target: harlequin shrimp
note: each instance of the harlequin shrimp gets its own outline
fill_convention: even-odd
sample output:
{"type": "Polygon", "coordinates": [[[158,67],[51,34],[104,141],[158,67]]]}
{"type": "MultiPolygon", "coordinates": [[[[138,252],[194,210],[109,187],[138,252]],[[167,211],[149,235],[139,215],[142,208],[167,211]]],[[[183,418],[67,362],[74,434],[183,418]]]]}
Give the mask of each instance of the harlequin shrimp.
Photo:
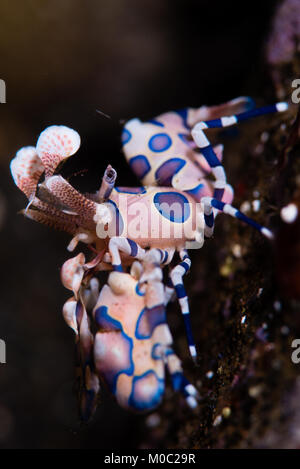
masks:
{"type": "Polygon", "coordinates": [[[220,107],[190,110],[183,115],[172,113],[145,125],[136,120],[125,127],[124,151],[129,151],[131,168],[149,185],[135,188],[115,187],[116,171],[109,165],[96,194],[81,194],[57,172],[57,168],[80,147],[80,138],[77,132],[65,126],[51,126],[41,133],[36,146],[22,148],[11,162],[11,170],[15,183],[27,196],[29,202],[23,213],[29,218],[67,232],[73,237],[67,249],[72,252],[79,242],[85,243],[94,255],[87,263],[83,252],[65,263],[62,270],[62,283],[75,294],[64,306],[63,313],[67,323],[75,330],[78,355],[78,377],[81,393],[81,415],[90,415],[95,407],[100,387],[99,378],[105,380],[121,406],[143,410],[155,407],[163,397],[165,364],[171,375],[177,375],[174,386],[186,393],[190,405],[195,406],[195,393],[181,374],[180,362],[171,350],[171,340],[164,314],[167,298],[175,291],[183,316],[191,356],[195,359],[197,355],[190,322],[188,298],[183,283],[183,277],[190,270],[191,262],[186,247],[202,247],[205,238],[213,235],[215,214],[220,211],[239,219],[258,230],[266,237],[272,238],[271,232],[230,205],[232,194],[221,163],[222,149],[211,146],[203,132],[203,128],[225,126],[265,112],[284,111],[284,102],[267,108],[249,110],[230,117],[198,122],[192,130],[193,143],[186,127],[179,128],[178,118],[192,124],[205,116],[225,114],[232,109],[243,110],[250,100],[240,98],[220,107]],[[152,160],[153,169],[144,155],[136,154],[140,146],[132,147],[130,140],[149,147],[159,158],[152,160]],[[169,122],[173,122],[177,145],[167,133],[150,135],[154,128],[163,127],[169,122]],[[160,270],[173,261],[176,252],[179,257],[179,263],[169,268],[169,283],[164,288],[160,270]],[[112,269],[107,283],[98,295],[97,274],[112,269]],[[121,361],[114,360],[108,345],[111,339],[117,350],[127,350],[121,361]],[[216,179],[215,190],[206,177],[211,169],[216,179]],[[171,147],[173,159],[167,158],[166,150],[171,147]],[[92,335],[91,321],[99,330],[92,335]],[[143,393],[144,385],[150,393],[147,399],[143,393]],[[143,364],[140,353],[141,349],[147,358],[143,364]],[[178,162],[178,151],[182,151],[182,161],[178,162]],[[197,144],[203,154],[194,151],[197,144]],[[133,311],[131,315],[127,309],[127,303],[133,311]],[[180,130],[184,130],[185,136],[180,135],[180,130]],[[194,157],[190,161],[190,150],[194,157]]]}
{"type": "Polygon", "coordinates": [[[155,247],[161,249],[161,266],[170,264],[176,251],[179,255],[181,263],[170,272],[170,283],[174,286],[184,319],[190,353],[195,360],[197,354],[191,327],[187,295],[183,285],[183,277],[190,268],[191,261],[185,248],[191,246],[202,247],[205,237],[212,237],[214,225],[213,207],[243,221],[257,229],[264,235],[271,239],[272,233],[230,205],[211,197],[203,197],[200,204],[188,193],[169,187],[150,186],[146,187],[130,188],[115,187],[116,173],[110,165],[106,170],[99,191],[92,196],[79,193],[60,175],[54,173],[58,165],[78,150],[80,143],[80,138],[77,132],[63,126],[51,126],[41,133],[36,147],[26,147],[20,150],[12,161],[11,166],[12,174],[17,185],[29,197],[29,204],[24,212],[27,217],[70,233],[73,237],[68,250],[73,250],[80,241],[92,246],[97,255],[96,263],[102,260],[111,265],[113,270],[123,272],[122,263],[135,260],[143,260],[147,249],[155,247]],[[43,183],[37,184],[44,170],[45,178],[43,183]],[[143,229],[137,230],[137,224],[143,229]]]}

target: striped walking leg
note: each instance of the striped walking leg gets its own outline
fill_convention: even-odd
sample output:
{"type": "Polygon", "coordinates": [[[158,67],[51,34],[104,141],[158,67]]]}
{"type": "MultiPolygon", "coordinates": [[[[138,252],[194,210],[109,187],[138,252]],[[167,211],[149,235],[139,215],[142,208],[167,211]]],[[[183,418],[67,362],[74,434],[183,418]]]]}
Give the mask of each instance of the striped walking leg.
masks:
{"type": "Polygon", "coordinates": [[[170,263],[174,256],[175,249],[171,248],[166,250],[164,250],[157,248],[153,248],[145,252],[143,259],[143,265],[144,271],[139,280],[139,285],[149,281],[158,280],[162,280],[162,272],[161,267],[170,263]]]}
{"type": "Polygon", "coordinates": [[[231,205],[220,201],[214,198],[208,197],[204,197],[200,200],[205,206],[209,204],[211,207],[240,220],[251,226],[260,232],[261,234],[269,239],[273,239],[274,235],[269,229],[261,225],[247,216],[231,205]]]}
{"type": "Polygon", "coordinates": [[[184,375],[182,369],[181,362],[180,360],[171,348],[168,348],[165,353],[166,357],[167,368],[170,374],[173,388],[177,392],[181,392],[185,398],[188,405],[192,408],[196,408],[198,404],[197,402],[198,394],[197,390],[187,379],[184,375]]]}
{"type": "Polygon", "coordinates": [[[121,263],[120,251],[130,256],[135,259],[141,260],[144,258],[146,251],[140,247],[137,243],[128,238],[122,237],[112,237],[109,242],[109,251],[111,256],[111,260],[112,266],[114,271],[123,272],[123,269],[121,263]]]}
{"type": "Polygon", "coordinates": [[[183,277],[190,269],[191,265],[191,261],[186,250],[182,249],[179,253],[181,260],[181,262],[171,270],[170,274],[170,278],[178,299],[183,317],[185,326],[189,349],[192,357],[195,361],[197,355],[196,348],[193,336],[191,324],[190,319],[190,313],[188,299],[183,283],[183,277]]]}
{"type": "Polygon", "coordinates": [[[226,174],[223,166],[217,156],[212,146],[203,131],[212,128],[221,128],[228,127],[255,117],[272,113],[286,111],[288,107],[288,103],[281,102],[276,104],[264,107],[254,109],[238,114],[211,120],[199,122],[194,126],[191,132],[196,145],[201,149],[201,152],[212,169],[213,174],[216,180],[214,194],[214,198],[218,200],[222,200],[226,183],[226,174]]]}

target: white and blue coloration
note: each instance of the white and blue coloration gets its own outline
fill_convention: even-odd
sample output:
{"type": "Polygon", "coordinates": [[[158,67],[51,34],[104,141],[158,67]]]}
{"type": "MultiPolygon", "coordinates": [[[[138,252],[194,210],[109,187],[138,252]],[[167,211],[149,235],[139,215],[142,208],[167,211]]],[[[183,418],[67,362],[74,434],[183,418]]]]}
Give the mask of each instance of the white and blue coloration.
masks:
{"type": "Polygon", "coordinates": [[[105,381],[122,407],[140,412],[154,409],[161,401],[164,394],[166,369],[170,374],[174,389],[182,392],[191,408],[197,405],[197,391],[183,376],[180,360],[173,351],[171,334],[166,321],[166,306],[175,293],[181,309],[191,355],[195,360],[197,356],[190,320],[188,297],[183,284],[183,277],[191,269],[191,261],[185,247],[194,243],[201,248],[205,240],[213,235],[216,214],[222,212],[242,221],[256,229],[267,238],[272,239],[271,231],[257,223],[232,206],[233,190],[226,180],[226,174],[222,164],[223,145],[212,146],[204,132],[210,129],[227,127],[256,116],[287,110],[286,102],[255,110],[253,100],[242,97],[219,106],[170,112],[144,123],[134,118],[126,124],[122,136],[124,153],[132,169],[144,185],[134,188],[115,187],[116,173],[109,165],[97,194],[81,194],[56,171],[59,164],[79,150],[80,138],[77,132],[64,126],[50,126],[41,134],[36,147],[25,147],[18,152],[10,166],[15,183],[27,196],[29,204],[23,213],[29,218],[68,232],[73,237],[67,249],[74,250],[79,242],[86,243],[96,256],[87,263],[82,252],[64,263],[61,273],[62,283],[74,293],[64,306],[63,313],[65,320],[75,333],[80,386],[79,398],[81,415],[84,420],[88,419],[96,407],[101,382],[105,381]],[[140,224],[145,231],[132,234],[130,227],[134,220],[134,206],[138,203],[142,205],[140,224]],[[168,283],[164,286],[162,270],[174,260],[175,252],[179,257],[179,262],[169,268],[168,283]],[[111,271],[106,284],[99,290],[100,271],[111,271]],[[161,226],[167,227],[168,236],[156,229],[161,226]],[[209,177],[210,173],[216,178],[213,184],[209,177]],[[39,183],[44,172],[44,183],[39,183]],[[180,227],[180,236],[174,231],[180,227]]]}
{"type": "MultiPolygon", "coordinates": [[[[94,352],[95,366],[98,374],[107,384],[121,406],[139,412],[145,412],[155,409],[162,401],[165,390],[165,376],[167,368],[170,375],[174,390],[182,392],[186,399],[189,406],[193,408],[197,405],[197,391],[183,375],[180,361],[172,349],[172,337],[166,321],[166,306],[169,296],[166,292],[161,279],[162,275],[149,276],[146,284],[141,283],[143,277],[135,278],[136,263],[130,274],[126,273],[113,272],[109,275],[108,284],[103,287],[101,291],[93,312],[94,320],[98,330],[95,335],[94,352]]],[[[146,257],[153,256],[149,271],[157,270],[157,262],[161,254],[155,250],[151,250],[146,257]]],[[[144,270],[140,265],[139,273],[144,270]]]]}

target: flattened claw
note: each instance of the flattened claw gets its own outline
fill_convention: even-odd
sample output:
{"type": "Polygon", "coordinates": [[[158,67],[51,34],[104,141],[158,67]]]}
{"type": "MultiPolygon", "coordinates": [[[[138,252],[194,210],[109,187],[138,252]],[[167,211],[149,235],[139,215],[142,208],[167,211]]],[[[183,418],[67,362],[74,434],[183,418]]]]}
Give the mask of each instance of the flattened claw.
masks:
{"type": "Polygon", "coordinates": [[[73,330],[76,335],[78,335],[78,331],[76,315],[76,310],[77,302],[74,296],[68,300],[66,302],[63,307],[62,313],[65,321],[68,326],[73,330]]]}
{"type": "Polygon", "coordinates": [[[83,253],[79,253],[76,257],[71,258],[64,263],[61,270],[61,279],[64,286],[68,289],[74,292],[75,297],[77,297],[81,284],[84,274],[84,270],[83,266],[85,262],[85,257],[83,253]]]}
{"type": "Polygon", "coordinates": [[[46,175],[51,176],[59,164],[66,159],[76,153],[80,146],[80,136],[76,131],[68,127],[54,125],[46,128],[40,135],[37,144],[36,150],[45,167],[46,175]]]}
{"type": "Polygon", "coordinates": [[[15,158],[11,161],[10,166],[11,173],[15,183],[20,190],[31,200],[34,196],[36,192],[38,182],[40,177],[45,169],[42,162],[37,154],[36,150],[33,146],[29,146],[20,149],[16,154],[15,158]]]}

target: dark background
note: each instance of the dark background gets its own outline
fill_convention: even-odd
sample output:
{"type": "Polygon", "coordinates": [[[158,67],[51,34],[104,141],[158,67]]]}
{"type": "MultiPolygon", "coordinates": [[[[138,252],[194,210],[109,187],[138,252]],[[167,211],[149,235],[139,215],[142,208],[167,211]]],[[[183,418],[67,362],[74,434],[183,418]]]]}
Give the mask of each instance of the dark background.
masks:
{"type": "Polygon", "coordinates": [[[19,148],[26,145],[34,145],[40,132],[49,124],[64,124],[76,129],[82,137],[82,146],[76,157],[65,165],[64,174],[69,176],[71,183],[91,192],[96,189],[106,165],[110,163],[118,170],[118,185],[133,185],[138,183],[128,169],[120,151],[121,121],[136,116],[143,118],[152,117],[166,110],[221,102],[243,94],[249,94],[270,102],[273,98],[271,85],[269,95],[259,96],[269,79],[266,72],[264,82],[255,80],[256,74],[263,76],[261,63],[262,49],[276,1],[253,2],[215,2],[202,0],[138,1],[55,0],[42,2],[36,0],[10,1],[0,0],[0,78],[7,82],[7,103],[0,105],[0,248],[1,270],[0,337],[7,343],[7,365],[0,365],[0,448],[128,448],[143,445],[147,432],[143,417],[137,417],[122,410],[105,393],[95,418],[87,428],[80,427],[77,421],[75,396],[72,392],[73,380],[73,334],[65,325],[59,310],[69,295],[60,284],[59,268],[68,255],[66,248],[68,237],[22,218],[16,214],[26,203],[25,197],[15,188],[9,172],[9,162],[19,148]],[[109,120],[97,113],[96,108],[109,115],[109,120]],[[84,169],[81,175],[73,174],[84,169]]]}

